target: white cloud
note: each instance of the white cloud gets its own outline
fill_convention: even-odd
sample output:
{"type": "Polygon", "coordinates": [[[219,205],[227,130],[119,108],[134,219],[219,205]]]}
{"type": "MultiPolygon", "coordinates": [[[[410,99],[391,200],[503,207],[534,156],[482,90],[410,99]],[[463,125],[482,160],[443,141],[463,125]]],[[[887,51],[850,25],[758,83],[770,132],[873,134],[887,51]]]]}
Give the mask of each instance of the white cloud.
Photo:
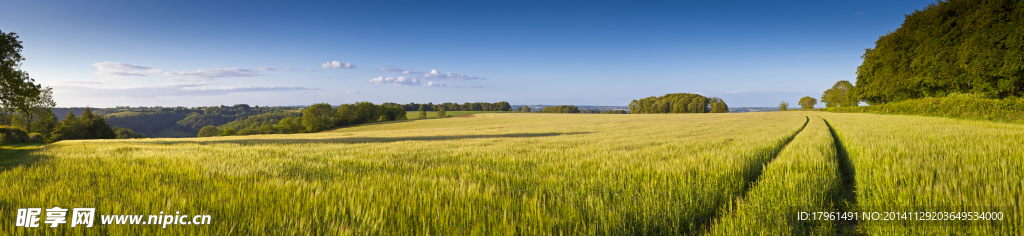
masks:
{"type": "Polygon", "coordinates": [[[363,92],[357,91],[346,91],[346,94],[360,94],[363,92]]]}
{"type": "Polygon", "coordinates": [[[124,63],[107,61],[91,64],[97,68],[97,72],[95,74],[99,75],[110,76],[146,76],[150,74],[158,74],[164,71],[157,69],[149,67],[134,65],[124,63]]]}
{"type": "Polygon", "coordinates": [[[61,81],[57,81],[58,83],[75,84],[105,84],[110,82],[89,81],[85,81],[67,80],[63,80],[61,81]]]}
{"type": "Polygon", "coordinates": [[[356,66],[348,62],[342,63],[338,61],[335,61],[331,62],[323,63],[321,66],[322,69],[335,68],[344,68],[349,69],[356,68],[356,66]]]}
{"type": "Polygon", "coordinates": [[[463,75],[463,74],[452,73],[450,72],[442,74],[435,69],[430,72],[423,75],[422,78],[426,79],[430,79],[453,80],[476,80],[480,79],[479,77],[463,75]]]}
{"type": "Polygon", "coordinates": [[[402,74],[419,74],[423,72],[416,72],[405,69],[401,69],[396,67],[386,67],[384,68],[379,68],[375,70],[377,71],[388,72],[402,74]]]}
{"type": "Polygon", "coordinates": [[[369,80],[368,83],[381,84],[385,84],[402,85],[406,86],[415,85],[420,85],[420,80],[416,78],[396,77],[398,78],[390,77],[377,77],[369,80]]]}
{"type": "Polygon", "coordinates": [[[447,87],[447,85],[443,83],[432,82],[429,82],[423,86],[432,87],[447,87]]]}
{"type": "Polygon", "coordinates": [[[315,92],[303,92],[303,96],[309,97],[313,97],[317,96],[315,92]]]}
{"type": "Polygon", "coordinates": [[[259,67],[255,70],[260,71],[271,71],[275,70],[273,68],[263,67],[259,67]]]}
{"type": "Polygon", "coordinates": [[[266,75],[252,70],[235,68],[217,68],[213,69],[203,69],[191,71],[182,71],[164,72],[163,75],[171,77],[205,79],[225,77],[243,77],[262,76],[266,75]]]}
{"type": "Polygon", "coordinates": [[[90,97],[115,97],[138,98],[171,97],[198,96],[204,96],[223,95],[232,93],[255,92],[278,91],[297,91],[310,90],[312,89],[301,87],[277,86],[214,86],[207,84],[192,83],[188,84],[169,84],[153,86],[128,87],[118,88],[98,88],[92,87],[62,86],[58,86],[59,91],[73,96],[90,97]]]}

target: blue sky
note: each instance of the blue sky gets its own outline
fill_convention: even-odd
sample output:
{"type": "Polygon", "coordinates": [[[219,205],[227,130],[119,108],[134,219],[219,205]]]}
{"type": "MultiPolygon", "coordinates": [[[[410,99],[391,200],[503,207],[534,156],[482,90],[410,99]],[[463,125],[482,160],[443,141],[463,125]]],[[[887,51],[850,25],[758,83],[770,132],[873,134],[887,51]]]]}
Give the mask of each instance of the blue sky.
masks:
{"type": "Polygon", "coordinates": [[[53,87],[58,107],[249,105],[306,105],[323,101],[334,105],[359,101],[384,102],[506,102],[522,104],[627,105],[630,100],[669,93],[693,93],[721,97],[732,107],[772,107],[785,100],[794,105],[803,96],[817,97],[838,80],[854,81],[861,54],[880,36],[899,27],[906,15],[935,1],[732,1],[612,2],[580,1],[536,2],[514,1],[352,1],[341,2],[169,1],[8,1],[0,11],[0,31],[17,33],[24,42],[24,69],[42,85],[53,87]]]}

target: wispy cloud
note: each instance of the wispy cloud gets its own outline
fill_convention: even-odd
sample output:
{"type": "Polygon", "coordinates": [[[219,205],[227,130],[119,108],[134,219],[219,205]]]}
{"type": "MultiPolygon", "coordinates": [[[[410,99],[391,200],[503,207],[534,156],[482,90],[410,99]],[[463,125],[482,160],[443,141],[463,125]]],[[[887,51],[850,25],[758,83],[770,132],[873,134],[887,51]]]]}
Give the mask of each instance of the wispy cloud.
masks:
{"type": "Polygon", "coordinates": [[[314,97],[318,95],[314,92],[303,92],[303,96],[310,97],[314,97]]]}
{"type": "Polygon", "coordinates": [[[376,77],[369,80],[368,83],[380,84],[384,84],[401,85],[405,86],[420,85],[420,80],[416,78],[396,77],[398,78],[390,77],[376,77]]]}
{"type": "Polygon", "coordinates": [[[133,77],[134,76],[138,77],[145,76],[152,74],[158,74],[164,71],[149,67],[127,64],[128,63],[113,62],[107,61],[91,64],[98,69],[95,74],[99,75],[110,76],[133,77]]]}
{"type": "Polygon", "coordinates": [[[446,80],[477,80],[482,78],[460,74],[449,72],[442,74],[435,69],[421,76],[421,78],[427,79],[446,80]]]}
{"type": "Polygon", "coordinates": [[[323,63],[321,66],[322,69],[335,68],[340,68],[351,69],[356,68],[356,66],[347,62],[342,63],[338,61],[335,61],[331,62],[323,63]]]}
{"type": "Polygon", "coordinates": [[[106,84],[110,82],[89,81],[68,80],[61,80],[63,81],[58,81],[58,83],[71,84],[106,84]]]}
{"type": "Polygon", "coordinates": [[[429,82],[426,84],[424,84],[424,86],[431,87],[447,87],[447,85],[443,83],[433,82],[429,82]]]}
{"type": "Polygon", "coordinates": [[[311,77],[308,79],[335,79],[335,77],[311,77]]]}
{"type": "Polygon", "coordinates": [[[256,92],[279,91],[296,91],[311,90],[311,89],[302,87],[280,86],[213,86],[208,84],[194,83],[189,84],[171,84],[152,86],[126,87],[120,88],[102,88],[70,86],[59,86],[60,90],[74,96],[91,97],[115,97],[138,98],[171,97],[194,96],[204,96],[223,95],[233,93],[256,92]]]}
{"type": "Polygon", "coordinates": [[[415,72],[410,70],[397,68],[398,67],[387,67],[383,68],[379,68],[375,71],[388,72],[402,74],[422,74],[422,72],[415,72]]]}
{"type": "Polygon", "coordinates": [[[287,71],[293,71],[310,72],[315,72],[315,70],[309,69],[299,69],[287,67],[281,67],[280,70],[287,71]]]}
{"type": "Polygon", "coordinates": [[[360,94],[363,92],[357,91],[346,91],[346,94],[360,94]]]}
{"type": "Polygon", "coordinates": [[[862,15],[865,14],[861,11],[857,11],[853,14],[858,15],[862,15]]]}
{"type": "Polygon", "coordinates": [[[203,69],[191,71],[170,71],[162,73],[164,76],[185,78],[206,79],[226,77],[243,77],[262,76],[267,75],[252,70],[236,68],[217,68],[213,69],[203,69]]]}

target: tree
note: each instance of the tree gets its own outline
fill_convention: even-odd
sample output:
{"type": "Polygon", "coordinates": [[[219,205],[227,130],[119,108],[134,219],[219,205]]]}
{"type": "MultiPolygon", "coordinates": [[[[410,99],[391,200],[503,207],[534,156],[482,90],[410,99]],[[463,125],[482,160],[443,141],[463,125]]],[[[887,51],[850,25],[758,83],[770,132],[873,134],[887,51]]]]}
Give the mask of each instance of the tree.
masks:
{"type": "MultiPolygon", "coordinates": [[[[6,33],[0,32],[0,115],[4,115],[15,112],[29,112],[30,108],[30,100],[37,97],[40,92],[40,86],[34,83],[34,79],[30,78],[27,72],[22,71],[20,68],[24,59],[20,53],[23,48],[17,34],[12,32],[6,33]]],[[[9,122],[5,116],[1,122],[9,122]]]]}
{"type": "Polygon", "coordinates": [[[219,135],[220,136],[230,136],[235,135],[237,134],[235,130],[233,129],[223,129],[219,135]]]}
{"type": "Polygon", "coordinates": [[[29,133],[44,133],[37,129],[33,129],[33,125],[41,122],[50,123],[47,118],[55,117],[52,112],[52,110],[56,105],[52,98],[52,88],[48,87],[42,89],[38,95],[27,100],[28,109],[20,111],[17,118],[17,122],[29,133]]]}
{"type": "Polygon", "coordinates": [[[286,117],[277,124],[277,128],[283,133],[289,133],[287,134],[296,133],[300,133],[306,129],[302,124],[302,119],[299,117],[286,117]]]}
{"type": "Polygon", "coordinates": [[[524,107],[523,106],[523,111],[526,112],[532,112],[532,109],[528,106],[524,107]]]}
{"type": "Polygon", "coordinates": [[[443,118],[447,117],[446,113],[446,109],[443,107],[442,107],[438,110],[437,115],[439,118],[443,118]]]}
{"type": "Polygon", "coordinates": [[[55,128],[50,137],[47,141],[51,143],[63,140],[69,140],[82,139],[81,131],[82,127],[80,127],[78,119],[74,114],[72,110],[62,119],[59,125],[55,128]]]}
{"type": "Polygon", "coordinates": [[[306,129],[307,132],[317,132],[331,128],[332,128],[335,122],[335,118],[336,114],[330,105],[326,103],[318,103],[310,106],[303,110],[302,124],[306,129]]]}
{"type": "Polygon", "coordinates": [[[516,111],[518,112],[522,112],[523,108],[522,106],[518,107],[517,107],[516,111]]]}
{"type": "Polygon", "coordinates": [[[857,106],[859,101],[857,99],[854,95],[853,92],[854,85],[848,81],[844,80],[840,80],[831,88],[825,91],[821,98],[821,102],[826,104],[826,107],[852,107],[857,106]]]}
{"type": "Polygon", "coordinates": [[[356,118],[356,106],[351,104],[342,104],[337,108],[338,112],[336,122],[338,126],[355,123],[357,123],[356,118]]]}
{"type": "Polygon", "coordinates": [[[207,125],[200,129],[198,133],[197,137],[208,137],[217,136],[220,132],[217,128],[216,126],[211,125],[207,125]]]}
{"type": "Polygon", "coordinates": [[[541,111],[544,113],[580,113],[580,111],[577,106],[571,105],[562,105],[560,106],[550,106],[546,107],[541,111]]]}
{"type": "Polygon", "coordinates": [[[710,104],[710,112],[713,113],[727,113],[729,110],[727,104],[720,98],[716,97],[712,97],[709,102],[710,104]]]}
{"type": "Polygon", "coordinates": [[[425,109],[425,105],[420,105],[420,107],[418,111],[419,112],[418,117],[418,119],[423,119],[427,118],[426,110],[425,109]]]}
{"type": "Polygon", "coordinates": [[[803,110],[809,110],[814,109],[814,105],[818,104],[817,103],[817,99],[807,96],[805,96],[799,100],[799,104],[803,110]]]}
{"type": "Polygon", "coordinates": [[[113,132],[117,135],[116,139],[125,139],[144,138],[148,138],[144,135],[135,133],[135,132],[130,129],[125,128],[121,127],[113,127],[113,132]]]}
{"type": "Polygon", "coordinates": [[[370,123],[378,120],[381,114],[380,107],[369,102],[358,102],[355,104],[354,123],[370,123]]]}
{"type": "Polygon", "coordinates": [[[116,135],[110,125],[106,122],[104,118],[94,115],[89,107],[86,107],[79,119],[82,135],[82,139],[115,139],[116,135]]]}
{"type": "MultiPolygon", "coordinates": [[[[651,96],[651,97],[631,101],[629,105],[630,112],[634,114],[661,113],[706,113],[711,111],[710,103],[710,99],[699,94],[679,93],[668,94],[658,97],[651,96]]],[[[721,101],[719,111],[724,107],[726,112],[728,111],[727,106],[723,106],[725,101],[721,101]]]]}
{"type": "Polygon", "coordinates": [[[1024,97],[1024,59],[1024,44],[1020,29],[1024,27],[1024,4],[1018,1],[949,0],[940,1],[907,15],[900,27],[878,38],[873,48],[866,49],[862,57],[864,62],[857,68],[856,97],[872,105],[925,97],[941,97],[955,93],[973,93],[993,98],[1024,97]]]}
{"type": "Polygon", "coordinates": [[[788,109],[789,103],[784,101],[782,101],[781,103],[780,101],[779,107],[778,105],[780,111],[787,111],[788,109]]]}

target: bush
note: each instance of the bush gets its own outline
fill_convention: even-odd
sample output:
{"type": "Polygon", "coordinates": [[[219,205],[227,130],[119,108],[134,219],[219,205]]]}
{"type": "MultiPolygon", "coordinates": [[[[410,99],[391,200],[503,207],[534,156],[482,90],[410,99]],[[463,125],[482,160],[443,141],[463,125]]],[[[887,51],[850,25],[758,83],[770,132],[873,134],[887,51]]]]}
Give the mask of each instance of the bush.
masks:
{"type": "Polygon", "coordinates": [[[0,144],[16,144],[25,143],[29,142],[29,136],[27,132],[23,129],[18,127],[8,126],[0,126],[0,144]]]}
{"type": "Polygon", "coordinates": [[[934,116],[956,118],[970,118],[992,120],[1015,120],[1020,121],[1024,120],[1024,98],[992,99],[982,95],[975,94],[953,93],[945,97],[934,97],[906,100],[878,105],[855,107],[840,107],[828,108],[827,111],[834,112],[860,112],[886,114],[900,114],[934,116]]]}
{"type": "Polygon", "coordinates": [[[29,134],[28,142],[33,143],[45,143],[45,139],[43,135],[39,133],[33,133],[29,134]]]}

